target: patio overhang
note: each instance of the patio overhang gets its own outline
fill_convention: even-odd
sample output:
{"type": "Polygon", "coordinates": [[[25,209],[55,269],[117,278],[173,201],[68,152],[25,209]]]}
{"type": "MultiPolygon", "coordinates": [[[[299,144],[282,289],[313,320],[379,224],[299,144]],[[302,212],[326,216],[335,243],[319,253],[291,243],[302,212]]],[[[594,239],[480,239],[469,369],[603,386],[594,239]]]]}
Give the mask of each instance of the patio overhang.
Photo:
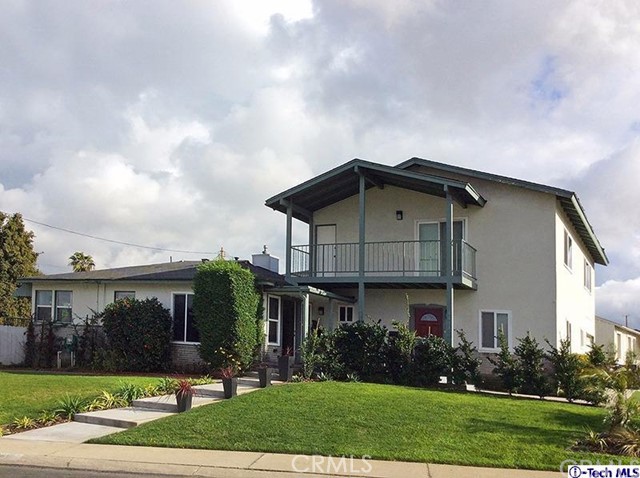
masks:
{"type": "Polygon", "coordinates": [[[302,296],[306,294],[313,295],[348,303],[356,303],[356,298],[345,296],[311,286],[305,285],[297,286],[291,285],[289,286],[283,286],[268,290],[267,292],[272,295],[298,296],[302,296]]]}
{"type": "Polygon", "coordinates": [[[411,190],[446,199],[448,190],[454,201],[465,208],[469,205],[484,206],[486,200],[468,183],[401,169],[357,159],[349,162],[268,199],[265,204],[272,209],[286,214],[289,205],[293,217],[305,223],[310,222],[314,212],[344,199],[358,195],[360,177],[364,176],[366,188],[383,188],[389,185],[411,190]]]}

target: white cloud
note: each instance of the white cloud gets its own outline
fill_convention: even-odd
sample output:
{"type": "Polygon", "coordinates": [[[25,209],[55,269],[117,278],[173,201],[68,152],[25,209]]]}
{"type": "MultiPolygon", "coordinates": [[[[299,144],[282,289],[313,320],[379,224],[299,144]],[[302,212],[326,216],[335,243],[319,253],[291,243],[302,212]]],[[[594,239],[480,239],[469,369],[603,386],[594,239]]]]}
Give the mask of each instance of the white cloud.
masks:
{"type": "Polygon", "coordinates": [[[623,281],[609,280],[595,290],[598,298],[597,313],[602,316],[623,324],[626,316],[631,327],[640,328],[640,276],[639,278],[623,281]]]}
{"type": "MultiPolygon", "coordinates": [[[[214,251],[223,246],[235,255],[246,257],[266,244],[282,256],[284,218],[262,206],[266,198],[356,156],[393,165],[413,155],[576,189],[613,263],[609,268],[598,270],[599,282],[607,281],[599,303],[616,304],[624,299],[610,291],[625,290],[640,276],[639,198],[640,65],[639,3],[632,0],[615,2],[477,2],[325,0],[312,3],[299,1],[187,3],[143,0],[132,4],[41,1],[6,4],[0,24],[0,207],[40,221],[113,239],[175,249],[214,251]]],[[[88,251],[103,267],[168,259],[169,254],[122,247],[34,226],[47,271],[66,266],[66,257],[76,250],[88,251]]]]}

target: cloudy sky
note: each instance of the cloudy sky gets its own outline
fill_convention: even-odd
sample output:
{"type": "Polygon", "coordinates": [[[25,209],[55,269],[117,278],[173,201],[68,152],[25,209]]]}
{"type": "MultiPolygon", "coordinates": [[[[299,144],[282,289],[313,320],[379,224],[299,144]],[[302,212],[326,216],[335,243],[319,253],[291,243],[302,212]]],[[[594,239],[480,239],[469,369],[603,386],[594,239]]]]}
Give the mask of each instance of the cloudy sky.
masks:
{"type": "Polygon", "coordinates": [[[78,249],[94,256],[98,268],[206,257],[223,246],[231,255],[245,258],[266,244],[283,257],[284,217],[264,207],[264,199],[356,156],[391,165],[416,156],[576,190],[612,262],[608,268],[597,267],[598,312],[618,321],[627,313],[635,326],[640,326],[640,2],[634,1],[414,1],[410,0],[236,1],[10,1],[3,2],[0,18],[0,211],[20,212],[30,220],[83,233],[156,248],[197,252],[193,254],[124,246],[67,233],[30,222],[43,272],[68,272],[67,257],[78,249]]]}

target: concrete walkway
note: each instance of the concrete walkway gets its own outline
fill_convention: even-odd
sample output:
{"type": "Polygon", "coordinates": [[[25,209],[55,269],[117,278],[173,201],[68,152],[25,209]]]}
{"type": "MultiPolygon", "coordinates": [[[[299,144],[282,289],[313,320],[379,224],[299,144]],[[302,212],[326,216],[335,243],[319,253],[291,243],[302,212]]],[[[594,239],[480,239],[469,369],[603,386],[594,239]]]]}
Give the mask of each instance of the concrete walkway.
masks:
{"type": "Polygon", "coordinates": [[[19,465],[48,468],[188,476],[231,478],[291,478],[300,477],[309,478],[350,476],[376,478],[509,478],[513,477],[532,478],[558,478],[567,476],[558,472],[543,472],[523,470],[511,470],[372,460],[334,458],[331,462],[328,457],[250,452],[241,452],[104,445],[0,439],[0,465],[19,465]]]}
{"type": "MultiPolygon", "coordinates": [[[[74,421],[5,436],[1,440],[41,441],[71,443],[82,443],[86,441],[122,431],[144,423],[176,414],[177,410],[175,395],[165,395],[145,398],[134,401],[131,407],[119,408],[75,414],[74,421]]],[[[192,407],[197,407],[225,400],[221,381],[207,385],[193,386],[196,392],[193,400],[192,407]]],[[[257,375],[251,374],[238,379],[238,395],[260,390],[257,375]]],[[[278,381],[271,381],[275,385],[283,383],[278,381]]]]}

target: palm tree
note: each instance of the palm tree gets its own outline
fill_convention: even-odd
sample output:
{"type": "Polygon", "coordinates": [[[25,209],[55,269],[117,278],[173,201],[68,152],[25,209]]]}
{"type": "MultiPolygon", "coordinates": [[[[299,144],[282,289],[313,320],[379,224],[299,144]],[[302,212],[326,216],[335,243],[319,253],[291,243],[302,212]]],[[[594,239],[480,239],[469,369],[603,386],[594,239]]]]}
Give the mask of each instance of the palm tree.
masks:
{"type": "Polygon", "coordinates": [[[74,272],[79,272],[90,271],[95,268],[95,263],[91,255],[85,254],[82,252],[78,251],[69,257],[69,263],[72,267],[74,272]]]}

